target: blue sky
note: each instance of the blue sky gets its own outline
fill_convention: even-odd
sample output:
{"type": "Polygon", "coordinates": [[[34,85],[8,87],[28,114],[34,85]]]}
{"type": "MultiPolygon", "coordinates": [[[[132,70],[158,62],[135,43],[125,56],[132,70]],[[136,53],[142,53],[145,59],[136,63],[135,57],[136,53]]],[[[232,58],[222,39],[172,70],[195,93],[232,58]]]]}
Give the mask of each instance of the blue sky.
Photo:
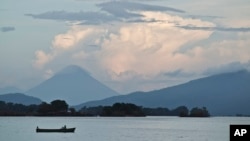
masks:
{"type": "Polygon", "coordinates": [[[104,0],[95,0],[91,1],[81,0],[55,0],[51,1],[45,0],[36,1],[32,0],[17,1],[11,0],[1,0],[0,11],[0,88],[11,86],[19,87],[25,90],[30,88],[49,78],[58,71],[70,64],[79,65],[92,74],[92,76],[120,93],[126,93],[139,90],[146,91],[179,84],[196,78],[203,77],[219,73],[234,71],[250,68],[250,4],[249,0],[212,0],[208,1],[192,0],[187,1],[179,0],[158,0],[154,1],[148,0],[118,0],[114,1],[104,0]]]}

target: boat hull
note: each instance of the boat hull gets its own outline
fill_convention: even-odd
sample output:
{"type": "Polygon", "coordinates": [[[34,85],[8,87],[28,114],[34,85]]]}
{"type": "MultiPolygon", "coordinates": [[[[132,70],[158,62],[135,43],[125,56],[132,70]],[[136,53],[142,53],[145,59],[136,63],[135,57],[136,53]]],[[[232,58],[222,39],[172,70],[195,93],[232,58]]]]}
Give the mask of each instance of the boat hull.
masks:
{"type": "Polygon", "coordinates": [[[65,133],[69,132],[73,133],[75,130],[75,128],[70,128],[62,129],[64,128],[60,129],[41,129],[37,128],[36,131],[37,132],[60,132],[65,133]]]}

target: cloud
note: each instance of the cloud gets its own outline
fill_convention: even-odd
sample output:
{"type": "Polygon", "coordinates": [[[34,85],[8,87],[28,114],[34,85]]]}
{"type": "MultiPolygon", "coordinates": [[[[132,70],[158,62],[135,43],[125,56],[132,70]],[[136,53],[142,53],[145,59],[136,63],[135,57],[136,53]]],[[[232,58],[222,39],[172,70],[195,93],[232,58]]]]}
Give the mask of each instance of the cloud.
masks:
{"type": "Polygon", "coordinates": [[[33,65],[34,67],[39,69],[43,68],[43,66],[54,58],[54,55],[50,54],[47,54],[43,51],[39,50],[35,52],[36,59],[33,63],[33,65]]]}
{"type": "Polygon", "coordinates": [[[209,68],[208,70],[204,71],[204,75],[212,75],[228,72],[234,72],[242,70],[250,70],[250,59],[249,61],[245,63],[237,62],[233,62],[231,63],[218,66],[219,67],[209,68]]]}
{"type": "MultiPolygon", "coordinates": [[[[55,59],[68,52],[76,51],[77,53],[82,52],[77,49],[77,45],[82,43],[80,42],[85,42],[87,43],[93,39],[92,36],[95,35],[99,34],[99,33],[104,31],[104,30],[96,28],[86,27],[88,28],[77,26],[72,26],[70,30],[65,33],[56,35],[53,40],[52,42],[52,46],[47,54],[46,52],[40,50],[36,51],[35,56],[36,58],[33,64],[34,67],[39,69],[43,69],[45,65],[49,63],[55,59]]],[[[74,55],[75,58],[79,57],[82,54],[77,54],[79,55],[74,55]]]]}
{"type": "Polygon", "coordinates": [[[184,71],[181,69],[177,69],[177,70],[166,72],[162,74],[165,75],[167,77],[173,78],[184,77],[188,77],[196,75],[195,74],[190,72],[188,73],[184,71]]]}
{"type": "MultiPolygon", "coordinates": [[[[55,70],[51,69],[51,64],[64,66],[70,64],[80,65],[92,73],[95,77],[121,93],[126,93],[138,90],[149,90],[156,89],[187,81],[196,78],[213,74],[219,71],[223,72],[228,69],[234,70],[234,67],[238,69],[247,67],[247,65],[236,65],[239,64],[247,64],[250,59],[250,34],[248,27],[238,28],[226,27],[216,25],[214,21],[197,18],[191,18],[184,15],[180,12],[176,15],[176,11],[172,11],[167,8],[150,6],[150,7],[140,4],[129,7],[132,2],[127,2],[122,6],[123,2],[106,2],[98,5],[102,10],[103,14],[111,17],[109,24],[81,24],[71,26],[69,30],[54,37],[50,50],[46,52],[41,50],[36,52],[34,64],[38,68],[55,72],[55,70]],[[220,34],[220,38],[213,39],[215,34],[220,34]],[[215,31],[224,31],[219,33],[215,31]],[[230,32],[234,32],[233,36],[230,32]],[[228,68],[222,66],[230,66],[228,68]],[[115,13],[120,10],[120,13],[115,13]]],[[[68,17],[72,14],[84,15],[85,12],[74,13],[62,12],[64,16],[68,17]]],[[[77,16],[73,19],[85,20],[77,16]]],[[[100,21],[106,22],[104,19],[100,21]]],[[[49,13],[50,16],[54,14],[49,13]]],[[[88,20],[90,22],[95,20],[88,20]]]]}
{"type": "Polygon", "coordinates": [[[11,26],[7,26],[5,27],[1,27],[0,30],[1,28],[1,32],[8,32],[16,30],[14,29],[16,28],[11,26]]]}
{"type": "Polygon", "coordinates": [[[57,11],[50,11],[48,12],[47,12],[39,14],[25,14],[26,16],[30,16],[34,18],[41,19],[59,20],[66,21],[81,21],[85,23],[93,23],[91,24],[98,23],[102,23],[109,22],[115,20],[116,20],[116,18],[110,15],[104,13],[98,12],[75,12],[57,11]]]}
{"type": "Polygon", "coordinates": [[[54,73],[51,69],[47,69],[49,70],[46,70],[44,75],[45,79],[47,79],[51,78],[54,74],[54,73]]]}
{"type": "MultiPolygon", "coordinates": [[[[57,35],[53,42],[53,50],[50,52],[56,52],[60,49],[66,52],[69,49],[74,49],[78,51],[72,54],[72,58],[77,59],[95,58],[99,61],[98,66],[107,71],[113,80],[127,80],[131,78],[136,74],[139,74],[146,79],[159,74],[160,72],[173,71],[177,69],[181,69],[183,61],[187,60],[188,56],[184,54],[177,53],[180,48],[187,43],[202,40],[208,38],[212,32],[210,31],[204,31],[186,30],[175,27],[174,21],[184,25],[188,24],[201,25],[212,25],[214,24],[204,21],[191,19],[187,19],[177,16],[173,16],[165,13],[157,12],[141,12],[140,14],[144,16],[144,20],[148,20],[154,18],[156,22],[142,23],[118,24],[118,27],[108,27],[104,30],[97,26],[84,26],[81,28],[74,27],[64,34],[57,35]],[[91,44],[98,46],[93,52],[89,50],[87,46],[83,46],[80,42],[91,44]]],[[[56,53],[47,53],[52,55],[56,53]]]]}
{"type": "MultiPolygon", "coordinates": [[[[163,11],[161,12],[166,11],[181,13],[185,13],[185,11],[179,9],[163,6],[151,5],[139,3],[133,2],[117,1],[110,1],[112,2],[108,2],[99,4],[97,5],[104,9],[104,11],[106,10],[110,11],[107,9],[112,9],[113,6],[115,6],[121,9],[121,11],[127,11],[125,10],[132,11],[163,11]]],[[[111,14],[113,14],[112,11],[111,14]]]]}
{"type": "MultiPolygon", "coordinates": [[[[144,16],[143,20],[148,21],[154,19],[154,22],[143,22],[122,24],[122,22],[114,25],[100,26],[96,25],[94,26],[84,25],[73,26],[70,30],[65,33],[57,35],[52,42],[52,47],[50,51],[46,53],[44,52],[37,53],[35,63],[39,66],[46,68],[50,63],[59,64],[55,62],[61,62],[63,58],[74,64],[77,64],[98,75],[99,78],[106,76],[105,80],[108,81],[124,82],[126,83],[137,78],[137,81],[149,81],[154,78],[159,78],[158,76],[163,72],[173,72],[177,70],[182,70],[179,75],[187,74],[194,69],[196,61],[195,54],[186,54],[177,52],[186,44],[206,39],[213,33],[209,31],[187,30],[182,28],[175,27],[175,22],[184,25],[192,24],[199,26],[211,26],[214,24],[212,23],[195,19],[184,18],[179,16],[174,16],[166,13],[158,12],[140,12],[139,14],[144,16]]],[[[154,87],[149,84],[147,84],[148,88],[154,87]]],[[[164,75],[166,78],[171,76],[164,75]]],[[[160,85],[162,86],[163,82],[161,81],[160,85]]]]}
{"type": "Polygon", "coordinates": [[[135,11],[169,11],[173,12],[184,13],[184,11],[178,9],[162,6],[158,6],[143,4],[134,2],[116,1],[110,1],[112,2],[108,2],[99,4],[96,5],[98,6],[102,9],[101,10],[105,11],[117,17],[122,18],[128,18],[139,17],[143,16],[137,13],[132,13],[135,11]]]}
{"type": "Polygon", "coordinates": [[[132,21],[137,22],[135,21],[140,21],[143,16],[137,11],[167,11],[180,13],[184,13],[184,11],[178,9],[162,6],[157,6],[138,3],[134,2],[122,1],[113,1],[109,2],[105,2],[95,5],[98,7],[100,7],[101,11],[95,12],[96,11],[88,12],[82,12],[84,11],[78,12],[54,11],[49,11],[44,13],[38,14],[26,14],[24,15],[29,16],[38,19],[47,19],[54,20],[69,21],[80,22],[80,24],[90,24],[90,25],[106,23],[110,23],[114,21],[132,21]]]}
{"type": "MultiPolygon", "coordinates": [[[[173,71],[180,68],[184,67],[183,63],[187,65],[185,69],[186,71],[188,64],[192,64],[192,55],[188,55],[177,53],[180,48],[187,43],[202,40],[208,38],[212,32],[208,31],[196,31],[186,30],[174,27],[172,23],[166,22],[155,22],[153,23],[141,23],[126,25],[122,26],[119,30],[117,34],[111,34],[108,39],[103,42],[102,47],[103,58],[101,59],[103,66],[107,69],[111,71],[118,76],[129,71],[135,72],[149,78],[154,76],[162,72],[169,71],[173,71]]],[[[186,19],[179,17],[161,13],[156,12],[144,13],[145,17],[150,18],[154,17],[157,20],[163,19],[162,20],[168,19],[170,21],[174,21],[178,22],[182,24],[192,24],[205,25],[209,23],[196,20],[186,19]]]]}
{"type": "Polygon", "coordinates": [[[182,28],[189,30],[203,30],[212,31],[216,31],[231,32],[250,32],[250,27],[241,27],[237,28],[229,27],[203,27],[191,26],[187,25],[189,26],[176,26],[182,28]]]}
{"type": "MultiPolygon", "coordinates": [[[[36,58],[35,65],[43,67],[52,62],[56,63],[62,61],[62,57],[72,63],[81,65],[97,75],[110,76],[106,80],[126,83],[137,78],[135,82],[140,81],[149,81],[153,79],[160,80],[159,75],[163,73],[165,74],[163,78],[175,80],[177,76],[188,78],[197,74],[205,75],[203,72],[210,68],[215,67],[235,61],[239,61],[244,62],[250,59],[247,46],[249,39],[243,40],[240,47],[237,40],[234,41],[230,40],[219,41],[205,46],[195,46],[184,51],[180,52],[183,46],[190,43],[197,42],[208,39],[213,32],[210,30],[192,30],[176,27],[175,24],[184,25],[208,26],[213,26],[213,23],[196,19],[185,18],[160,12],[139,12],[143,16],[145,21],[154,18],[155,22],[122,23],[110,26],[73,26],[70,30],[65,33],[57,35],[52,42],[52,49],[47,53],[39,50],[36,54],[36,58]]],[[[163,86],[164,82],[160,81],[158,86],[147,84],[148,88],[163,86]]],[[[138,84],[138,88],[144,88],[144,90],[149,90],[138,84]]],[[[240,38],[247,36],[243,32],[240,38]]]]}
{"type": "Polygon", "coordinates": [[[201,19],[205,20],[214,19],[223,19],[225,18],[221,16],[217,16],[205,15],[188,15],[188,17],[190,17],[194,19],[201,19]]]}
{"type": "Polygon", "coordinates": [[[68,49],[75,46],[78,43],[87,36],[93,32],[94,32],[94,29],[90,28],[89,28],[82,30],[78,31],[78,28],[77,27],[73,27],[72,30],[71,30],[64,34],[60,34],[56,36],[55,37],[53,41],[53,43],[52,43],[54,48],[67,49],[68,49]]]}

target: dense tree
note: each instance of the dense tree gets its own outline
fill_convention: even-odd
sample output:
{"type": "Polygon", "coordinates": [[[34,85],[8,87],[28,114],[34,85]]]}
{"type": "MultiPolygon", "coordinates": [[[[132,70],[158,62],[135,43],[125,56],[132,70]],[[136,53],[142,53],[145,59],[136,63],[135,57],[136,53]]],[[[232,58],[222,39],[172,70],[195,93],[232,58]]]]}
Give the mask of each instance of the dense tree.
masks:
{"type": "Polygon", "coordinates": [[[72,108],[69,108],[70,113],[75,114],[76,113],[76,109],[71,107],[72,108]]]}
{"type": "Polygon", "coordinates": [[[170,114],[170,110],[167,108],[163,108],[159,107],[157,108],[143,108],[143,113],[144,111],[145,115],[154,116],[168,116],[170,114]]]}
{"type": "Polygon", "coordinates": [[[43,115],[46,114],[53,112],[52,111],[51,105],[45,102],[42,102],[38,107],[38,113],[43,115]]]}
{"type": "Polygon", "coordinates": [[[85,115],[86,116],[97,116],[101,115],[101,114],[103,110],[103,106],[98,106],[96,107],[84,107],[80,110],[81,114],[85,115]]]}
{"type": "MultiPolygon", "coordinates": [[[[39,105],[30,105],[28,106],[20,104],[8,103],[3,102],[5,101],[0,101],[0,116],[11,116],[28,115],[34,115],[47,116],[51,116],[55,115],[57,116],[66,115],[70,115],[70,113],[68,113],[68,105],[65,101],[61,100],[53,100],[50,105],[49,103],[43,102],[39,105]]],[[[77,112],[74,112],[73,108],[71,111],[73,111],[74,115],[77,115],[77,112]]]]}
{"type": "Polygon", "coordinates": [[[61,115],[67,113],[68,109],[68,104],[63,100],[55,100],[53,101],[49,104],[45,102],[43,102],[39,105],[38,110],[39,115],[61,115]]]}
{"type": "Polygon", "coordinates": [[[145,116],[145,115],[142,110],[142,107],[136,106],[135,104],[127,103],[116,103],[111,106],[105,106],[102,111],[101,116],[145,116]]]}
{"type": "Polygon", "coordinates": [[[180,116],[183,117],[188,116],[189,112],[188,108],[185,106],[182,106],[178,107],[176,109],[172,110],[171,114],[176,116],[180,116]]]}
{"type": "Polygon", "coordinates": [[[63,100],[55,100],[51,102],[51,107],[54,113],[55,112],[67,112],[68,110],[68,104],[63,100]]]}
{"type": "Polygon", "coordinates": [[[207,109],[205,108],[207,107],[200,108],[197,107],[193,108],[190,112],[190,117],[209,117],[210,115],[207,109]]]}
{"type": "Polygon", "coordinates": [[[111,106],[84,107],[79,111],[77,111],[73,108],[68,108],[68,104],[63,100],[54,100],[49,104],[45,102],[44,102],[39,105],[32,105],[26,106],[21,104],[7,103],[0,101],[0,116],[16,116],[27,115],[50,116],[146,116],[144,115],[153,116],[169,116],[192,117],[209,117],[210,115],[206,107],[199,108],[197,107],[193,108],[190,112],[190,115],[188,108],[185,106],[181,106],[174,109],[170,110],[167,108],[145,108],[129,103],[116,103],[111,106]],[[69,110],[70,112],[67,111],[69,110]]]}
{"type": "Polygon", "coordinates": [[[36,112],[38,108],[38,106],[36,105],[32,105],[26,106],[21,104],[7,103],[3,102],[5,101],[0,101],[0,115],[3,116],[13,116],[30,115],[34,115],[36,112]]]}
{"type": "Polygon", "coordinates": [[[3,112],[6,108],[6,103],[4,101],[0,101],[0,112],[3,112]]]}

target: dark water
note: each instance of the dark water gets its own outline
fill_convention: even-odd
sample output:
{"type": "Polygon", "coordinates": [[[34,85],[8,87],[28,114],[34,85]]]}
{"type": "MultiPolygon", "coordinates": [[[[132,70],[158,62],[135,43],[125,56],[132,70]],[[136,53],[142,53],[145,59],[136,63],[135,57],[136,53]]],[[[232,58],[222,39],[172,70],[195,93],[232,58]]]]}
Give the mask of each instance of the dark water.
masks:
{"type": "Polygon", "coordinates": [[[97,117],[26,117],[0,117],[0,141],[229,141],[229,124],[250,124],[250,117],[223,117],[201,118],[190,118],[168,117],[118,117],[113,118],[97,117]],[[38,125],[41,128],[61,128],[64,124],[68,127],[76,127],[75,133],[36,133],[35,130],[38,125]]]}

